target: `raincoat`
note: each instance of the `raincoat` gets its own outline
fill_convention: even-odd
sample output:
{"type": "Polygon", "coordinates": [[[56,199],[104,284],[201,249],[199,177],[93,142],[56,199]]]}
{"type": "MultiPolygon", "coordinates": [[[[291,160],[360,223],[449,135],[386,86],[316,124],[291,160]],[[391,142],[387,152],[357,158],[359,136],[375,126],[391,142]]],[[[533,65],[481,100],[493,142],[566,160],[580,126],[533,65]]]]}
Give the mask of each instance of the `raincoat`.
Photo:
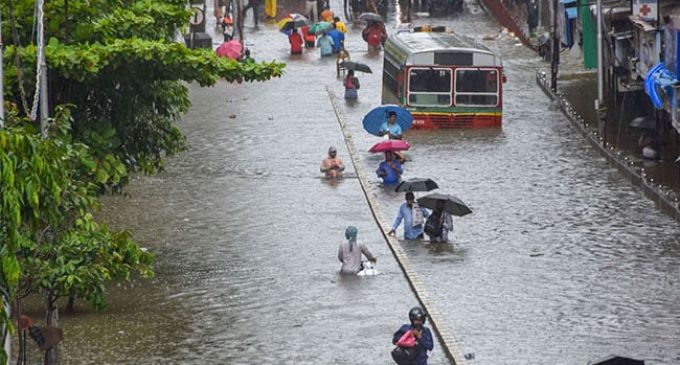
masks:
{"type": "Polygon", "coordinates": [[[317,45],[320,49],[320,53],[322,57],[325,56],[333,54],[333,45],[334,47],[333,39],[327,35],[323,35],[318,39],[317,44],[317,45]]]}
{"type": "MultiPolygon", "coordinates": [[[[407,203],[403,203],[400,207],[398,214],[392,226],[392,230],[396,231],[403,219],[404,225],[404,238],[408,240],[419,239],[423,234],[424,224],[413,227],[413,214],[412,209],[407,203]]],[[[424,218],[429,217],[429,212],[424,208],[420,208],[422,212],[424,218]]]]}
{"type": "MultiPolygon", "coordinates": [[[[416,341],[416,347],[419,347],[421,351],[420,352],[414,364],[417,365],[427,365],[427,360],[428,358],[427,351],[432,351],[434,346],[432,334],[429,328],[423,327],[422,335],[420,339],[416,341]]],[[[398,331],[394,334],[392,343],[395,344],[403,334],[407,331],[412,329],[411,324],[405,324],[400,327],[398,331]]]]}

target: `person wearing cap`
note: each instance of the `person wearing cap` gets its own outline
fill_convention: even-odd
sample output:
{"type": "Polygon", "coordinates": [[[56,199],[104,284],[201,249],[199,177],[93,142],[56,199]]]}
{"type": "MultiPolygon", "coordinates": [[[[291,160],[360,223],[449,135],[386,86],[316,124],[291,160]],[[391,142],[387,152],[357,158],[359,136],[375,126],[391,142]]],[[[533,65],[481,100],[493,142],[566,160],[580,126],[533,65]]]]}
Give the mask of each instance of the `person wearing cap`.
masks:
{"type": "Polygon", "coordinates": [[[327,178],[337,178],[341,177],[345,167],[343,160],[337,156],[337,151],[335,147],[331,146],[328,150],[328,154],[326,158],[322,161],[320,169],[321,172],[325,173],[327,178]]]}
{"type": "Polygon", "coordinates": [[[388,119],[383,124],[380,129],[378,134],[381,136],[387,135],[391,139],[402,139],[402,135],[403,131],[400,125],[396,123],[397,117],[396,112],[390,111],[388,114],[388,119]]]}
{"type": "Polygon", "coordinates": [[[352,226],[348,226],[345,231],[345,236],[347,240],[342,242],[339,246],[338,251],[338,258],[342,265],[340,271],[341,274],[356,274],[362,270],[362,264],[361,260],[362,254],[371,262],[376,263],[377,259],[368,249],[365,245],[357,242],[357,235],[358,231],[356,227],[352,226]]]}
{"type": "Polygon", "coordinates": [[[399,209],[398,214],[391,228],[388,232],[388,235],[396,236],[396,231],[403,219],[404,227],[404,238],[408,240],[422,239],[424,236],[424,229],[425,219],[430,215],[426,208],[421,208],[415,200],[413,192],[407,192],[405,195],[406,202],[401,205],[399,209]]]}

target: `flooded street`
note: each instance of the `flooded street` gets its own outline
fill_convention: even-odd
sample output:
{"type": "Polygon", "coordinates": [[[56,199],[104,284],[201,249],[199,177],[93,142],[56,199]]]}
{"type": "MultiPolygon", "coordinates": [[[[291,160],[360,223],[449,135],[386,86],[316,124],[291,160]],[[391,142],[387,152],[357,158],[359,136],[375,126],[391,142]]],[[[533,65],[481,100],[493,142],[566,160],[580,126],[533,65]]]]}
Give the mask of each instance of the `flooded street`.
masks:
{"type": "MultiPolygon", "coordinates": [[[[75,314],[61,315],[65,335],[61,355],[66,364],[390,364],[391,336],[417,302],[372,217],[349,158],[326,88],[341,98],[343,89],[335,74],[335,58],[319,59],[318,48],[290,57],[287,39],[270,23],[253,30],[249,12],[246,22],[247,45],[257,61],[276,59],[288,63],[283,77],[266,83],[232,85],[222,81],[212,89],[189,85],[193,107],[180,124],[188,139],[189,151],[169,160],[164,173],[135,178],[123,196],[104,197],[102,219],[117,228],[130,228],[141,243],[157,254],[156,280],[112,288],[110,309],[97,314],[80,302],[75,314]],[[359,227],[359,237],[378,258],[379,276],[340,278],[336,251],[347,224],[359,227]],[[345,179],[333,184],[321,178],[318,167],[329,145],[335,145],[349,167],[345,179]]],[[[463,350],[475,355],[472,365],[523,364],[584,364],[612,353],[648,360],[647,365],[680,364],[680,231],[676,223],[664,215],[589,146],[535,84],[535,69],[543,64],[538,57],[506,37],[484,43],[503,56],[506,76],[503,125],[501,130],[409,131],[405,137],[412,145],[403,177],[430,177],[439,183],[440,191],[457,195],[471,207],[473,214],[455,219],[451,244],[402,243],[463,350]]],[[[346,45],[353,60],[369,64],[374,74],[357,74],[362,83],[357,104],[339,102],[366,170],[373,172],[382,157],[365,152],[378,139],[364,131],[360,122],[365,112],[380,104],[382,54],[368,54],[358,28],[350,28],[346,45]]],[[[497,32],[497,26],[478,9],[474,13],[438,21],[476,39],[497,32]]],[[[404,197],[383,188],[372,174],[372,189],[391,221],[404,197]]],[[[449,364],[437,342],[429,364],[449,364]]],[[[390,33],[399,14],[391,13],[390,33]]],[[[331,2],[338,14],[341,3],[331,2]]]]}

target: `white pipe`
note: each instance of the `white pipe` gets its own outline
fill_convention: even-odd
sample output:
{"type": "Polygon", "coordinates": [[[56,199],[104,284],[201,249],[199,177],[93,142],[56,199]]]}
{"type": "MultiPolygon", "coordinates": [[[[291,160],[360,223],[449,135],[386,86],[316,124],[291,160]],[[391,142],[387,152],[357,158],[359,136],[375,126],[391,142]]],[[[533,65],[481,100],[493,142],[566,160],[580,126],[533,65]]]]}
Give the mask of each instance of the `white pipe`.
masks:
{"type": "Polygon", "coordinates": [[[603,27],[602,0],[598,0],[597,3],[597,70],[598,95],[597,104],[598,109],[603,103],[604,96],[604,92],[603,51],[603,37],[602,33],[603,31],[603,27]]]}

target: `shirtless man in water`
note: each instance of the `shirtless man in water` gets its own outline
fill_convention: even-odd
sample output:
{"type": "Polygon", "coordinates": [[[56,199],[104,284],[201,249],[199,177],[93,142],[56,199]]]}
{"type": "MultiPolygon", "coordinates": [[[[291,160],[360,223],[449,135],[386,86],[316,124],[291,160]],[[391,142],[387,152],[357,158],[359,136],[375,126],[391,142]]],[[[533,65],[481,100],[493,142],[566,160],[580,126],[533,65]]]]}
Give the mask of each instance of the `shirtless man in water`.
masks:
{"type": "Polygon", "coordinates": [[[343,160],[339,157],[337,157],[337,151],[335,147],[331,146],[328,151],[328,155],[322,162],[320,167],[320,171],[324,173],[327,178],[337,178],[342,176],[342,171],[344,171],[345,167],[343,160]]]}

